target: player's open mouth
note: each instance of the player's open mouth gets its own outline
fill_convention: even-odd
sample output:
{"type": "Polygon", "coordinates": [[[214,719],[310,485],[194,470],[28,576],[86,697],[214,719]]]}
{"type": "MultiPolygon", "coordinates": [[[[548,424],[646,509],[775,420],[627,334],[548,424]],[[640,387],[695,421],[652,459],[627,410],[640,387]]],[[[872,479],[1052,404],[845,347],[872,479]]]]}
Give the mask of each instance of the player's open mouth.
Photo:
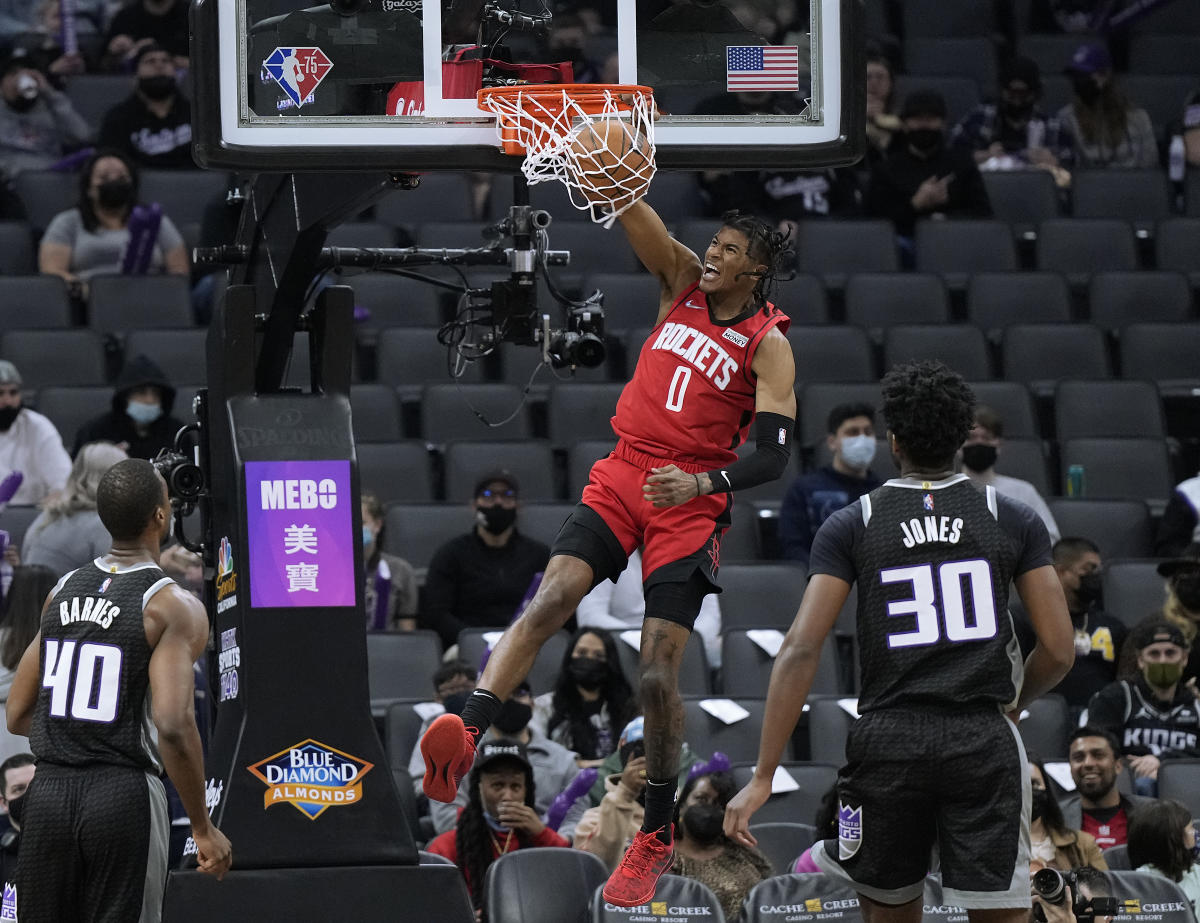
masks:
{"type": "Polygon", "coordinates": [[[706,262],[704,265],[704,270],[702,274],[702,279],[708,281],[712,281],[720,276],[720,272],[711,264],[706,262]]]}

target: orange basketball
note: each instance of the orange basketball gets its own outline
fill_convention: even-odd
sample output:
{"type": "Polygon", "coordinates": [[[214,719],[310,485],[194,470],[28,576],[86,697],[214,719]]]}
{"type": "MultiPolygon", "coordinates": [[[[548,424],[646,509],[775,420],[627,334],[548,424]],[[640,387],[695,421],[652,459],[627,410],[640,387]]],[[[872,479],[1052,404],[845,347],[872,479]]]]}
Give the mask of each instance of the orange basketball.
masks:
{"type": "Polygon", "coordinates": [[[579,131],[572,144],[572,162],[581,190],[590,201],[598,203],[610,203],[617,209],[643,194],[654,172],[653,160],[644,136],[632,137],[629,121],[615,118],[595,119],[579,131]]]}

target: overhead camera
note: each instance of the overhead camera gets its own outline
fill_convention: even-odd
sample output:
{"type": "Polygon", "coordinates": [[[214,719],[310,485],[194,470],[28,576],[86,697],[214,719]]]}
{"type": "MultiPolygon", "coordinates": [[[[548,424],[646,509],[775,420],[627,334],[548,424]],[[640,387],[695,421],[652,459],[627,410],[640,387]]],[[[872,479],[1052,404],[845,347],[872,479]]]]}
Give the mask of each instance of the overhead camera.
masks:
{"type": "Polygon", "coordinates": [[[605,361],[606,350],[603,338],[604,331],[603,294],[597,290],[584,302],[568,307],[565,326],[562,330],[552,332],[547,349],[551,364],[555,368],[575,367],[596,368],[605,361]]]}
{"type": "MultiPolygon", "coordinates": [[[[1077,920],[1088,921],[1096,917],[1115,916],[1119,909],[1119,902],[1115,897],[1102,895],[1085,898],[1081,896],[1076,874],[1071,871],[1064,872],[1048,867],[1037,871],[1032,878],[1032,887],[1035,893],[1047,903],[1058,906],[1065,904],[1068,898],[1072,896],[1072,911],[1077,920]]],[[[1045,923],[1046,918],[1042,908],[1034,905],[1034,919],[1041,923],[1045,923]]]]}
{"type": "Polygon", "coordinates": [[[151,463],[166,481],[170,499],[184,505],[194,505],[199,498],[204,486],[204,477],[201,469],[182,453],[163,449],[151,463]]]}

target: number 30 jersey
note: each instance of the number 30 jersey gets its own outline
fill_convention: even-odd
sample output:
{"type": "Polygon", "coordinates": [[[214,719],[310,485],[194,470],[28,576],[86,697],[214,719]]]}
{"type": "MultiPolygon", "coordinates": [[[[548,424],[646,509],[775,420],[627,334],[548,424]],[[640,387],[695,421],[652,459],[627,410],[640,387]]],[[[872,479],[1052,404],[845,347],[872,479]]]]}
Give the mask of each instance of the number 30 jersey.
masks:
{"type": "Polygon", "coordinates": [[[771,303],[723,322],[711,319],[706,296],[693,284],[677,298],[665,320],[653,329],[641,351],[634,375],[621,394],[612,423],[615,433],[631,446],[651,456],[687,462],[704,470],[730,464],[738,457],[733,450],[744,441],[755,412],[756,377],[750,369],[758,346],[773,326],[786,333],[791,320],[771,303]]]}
{"type": "Polygon", "coordinates": [[[31,750],[38,759],[65,766],[116,765],[158,771],[158,758],[152,735],[149,693],[149,667],[151,652],[145,633],[143,609],[155,593],[173,582],[151,563],[118,568],[99,559],[64,576],[54,590],[51,603],[41,620],[42,642],[39,691],[30,736],[31,750]]]}
{"type": "Polygon", "coordinates": [[[830,517],[817,532],[810,561],[810,574],[828,574],[858,585],[857,634],[861,680],[859,712],[895,705],[974,706],[990,703],[1008,706],[1015,702],[1023,679],[1023,662],[1007,606],[1010,581],[1028,571],[1052,563],[1049,536],[1040,518],[1026,504],[998,495],[990,485],[982,490],[962,474],[939,481],[925,481],[909,478],[891,480],[830,517]]]}

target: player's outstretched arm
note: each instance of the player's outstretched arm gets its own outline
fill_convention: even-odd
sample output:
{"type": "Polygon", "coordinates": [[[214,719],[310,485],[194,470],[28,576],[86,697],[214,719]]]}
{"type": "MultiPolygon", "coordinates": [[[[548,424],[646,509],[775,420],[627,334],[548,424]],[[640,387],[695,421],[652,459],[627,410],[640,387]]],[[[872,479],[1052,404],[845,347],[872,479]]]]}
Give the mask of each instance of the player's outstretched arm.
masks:
{"type": "Polygon", "coordinates": [[[1025,572],[1015,579],[1015,585],[1028,614],[1038,642],[1025,662],[1024,680],[1016,708],[1019,714],[1020,709],[1055,687],[1071,668],[1074,660],[1074,634],[1062,587],[1053,567],[1046,565],[1025,572]]]}
{"type": "Polygon", "coordinates": [[[38,693],[42,634],[40,630],[23,653],[10,689],[6,705],[6,723],[10,733],[27,737],[30,731],[38,693]]]}
{"type": "Polygon", "coordinates": [[[194,689],[193,664],[203,651],[208,635],[208,620],[203,606],[194,598],[178,587],[171,586],[154,595],[147,609],[164,626],[151,656],[149,672],[154,722],[159,734],[159,748],[167,773],[176,787],[192,826],[192,835],[197,845],[200,871],[222,878],[232,863],[230,842],[211,821],[206,807],[202,746],[194,715],[194,689]]]}
{"type": "Polygon", "coordinates": [[[702,270],[700,258],[688,248],[671,237],[660,216],[642,199],[620,214],[619,220],[634,251],[646,269],[658,278],[663,291],[659,320],[663,317],[663,312],[684,289],[699,279],[702,270]]]}
{"type": "Polygon", "coordinates": [[[755,846],[756,841],[749,831],[750,818],[770,796],[772,779],[803,710],[804,704],[816,673],[823,644],[851,590],[851,585],[840,578],[825,574],[816,574],[809,582],[796,617],[784,640],[772,670],[765,707],[757,761],[752,779],[730,802],[726,811],[724,829],[725,835],[744,845],[755,846]]]}

